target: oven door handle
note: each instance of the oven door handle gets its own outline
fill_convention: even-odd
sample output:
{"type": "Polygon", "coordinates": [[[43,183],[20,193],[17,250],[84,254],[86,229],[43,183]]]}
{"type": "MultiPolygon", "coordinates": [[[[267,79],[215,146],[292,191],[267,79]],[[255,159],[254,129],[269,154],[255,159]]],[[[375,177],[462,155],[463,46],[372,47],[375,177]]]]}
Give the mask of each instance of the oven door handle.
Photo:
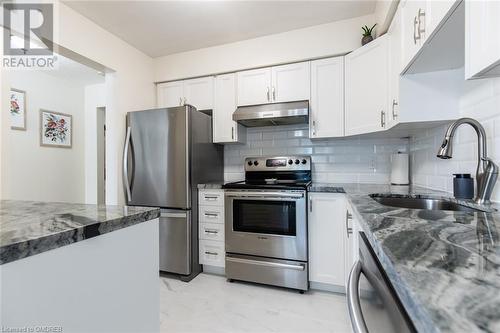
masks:
{"type": "Polygon", "coordinates": [[[257,260],[245,259],[241,258],[237,258],[226,256],[226,260],[231,262],[238,263],[257,265],[262,266],[278,268],[282,268],[295,270],[304,271],[305,269],[305,265],[301,264],[298,265],[269,262],[257,260]]]}
{"type": "Polygon", "coordinates": [[[226,197],[237,198],[247,197],[252,198],[303,198],[305,194],[301,193],[295,193],[273,192],[226,192],[226,197]]]}

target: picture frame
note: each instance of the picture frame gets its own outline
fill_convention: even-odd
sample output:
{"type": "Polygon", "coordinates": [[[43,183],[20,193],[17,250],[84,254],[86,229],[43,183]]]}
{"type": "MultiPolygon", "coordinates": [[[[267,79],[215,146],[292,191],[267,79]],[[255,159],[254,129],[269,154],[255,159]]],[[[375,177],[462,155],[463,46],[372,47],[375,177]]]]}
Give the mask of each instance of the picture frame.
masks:
{"type": "Polygon", "coordinates": [[[40,146],[45,147],[68,148],[72,148],[72,136],[73,132],[72,123],[72,115],[52,111],[48,110],[40,109],[40,146]]]}
{"type": "Polygon", "coordinates": [[[21,130],[26,131],[26,92],[15,88],[10,88],[10,125],[11,129],[16,130],[21,130]]]}

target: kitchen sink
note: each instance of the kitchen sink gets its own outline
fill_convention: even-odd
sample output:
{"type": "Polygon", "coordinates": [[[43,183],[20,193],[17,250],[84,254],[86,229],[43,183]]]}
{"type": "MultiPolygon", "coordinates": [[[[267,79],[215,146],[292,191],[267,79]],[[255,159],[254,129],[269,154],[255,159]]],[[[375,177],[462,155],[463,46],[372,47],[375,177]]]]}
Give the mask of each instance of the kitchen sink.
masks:
{"type": "Polygon", "coordinates": [[[375,194],[371,194],[370,197],[381,204],[387,206],[402,208],[416,209],[435,210],[455,211],[474,212],[481,212],[486,210],[477,209],[470,207],[465,206],[445,199],[425,198],[420,198],[405,197],[375,194]]]}

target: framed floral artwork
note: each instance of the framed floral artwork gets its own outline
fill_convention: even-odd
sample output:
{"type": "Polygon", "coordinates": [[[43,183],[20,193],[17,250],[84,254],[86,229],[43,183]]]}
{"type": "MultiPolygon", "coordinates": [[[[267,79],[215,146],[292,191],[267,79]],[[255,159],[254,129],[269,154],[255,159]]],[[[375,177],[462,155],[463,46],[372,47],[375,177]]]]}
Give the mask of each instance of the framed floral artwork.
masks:
{"type": "Polygon", "coordinates": [[[26,93],[23,91],[11,88],[10,91],[10,123],[11,129],[20,130],[26,130],[26,93]]]}
{"type": "Polygon", "coordinates": [[[72,146],[72,115],[64,114],[41,109],[40,112],[40,145],[48,147],[71,148],[72,146]]]}

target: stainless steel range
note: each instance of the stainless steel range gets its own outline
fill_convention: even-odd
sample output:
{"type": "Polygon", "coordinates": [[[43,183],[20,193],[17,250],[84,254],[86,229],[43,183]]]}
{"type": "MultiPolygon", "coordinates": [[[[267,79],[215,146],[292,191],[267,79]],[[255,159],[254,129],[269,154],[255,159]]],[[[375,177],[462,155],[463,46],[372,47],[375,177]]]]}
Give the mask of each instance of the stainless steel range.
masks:
{"type": "Polygon", "coordinates": [[[226,276],[230,280],[242,280],[297,289],[303,292],[308,290],[307,211],[307,189],[311,182],[311,156],[284,156],[282,157],[261,157],[245,159],[245,181],[225,184],[225,201],[226,276]]]}

